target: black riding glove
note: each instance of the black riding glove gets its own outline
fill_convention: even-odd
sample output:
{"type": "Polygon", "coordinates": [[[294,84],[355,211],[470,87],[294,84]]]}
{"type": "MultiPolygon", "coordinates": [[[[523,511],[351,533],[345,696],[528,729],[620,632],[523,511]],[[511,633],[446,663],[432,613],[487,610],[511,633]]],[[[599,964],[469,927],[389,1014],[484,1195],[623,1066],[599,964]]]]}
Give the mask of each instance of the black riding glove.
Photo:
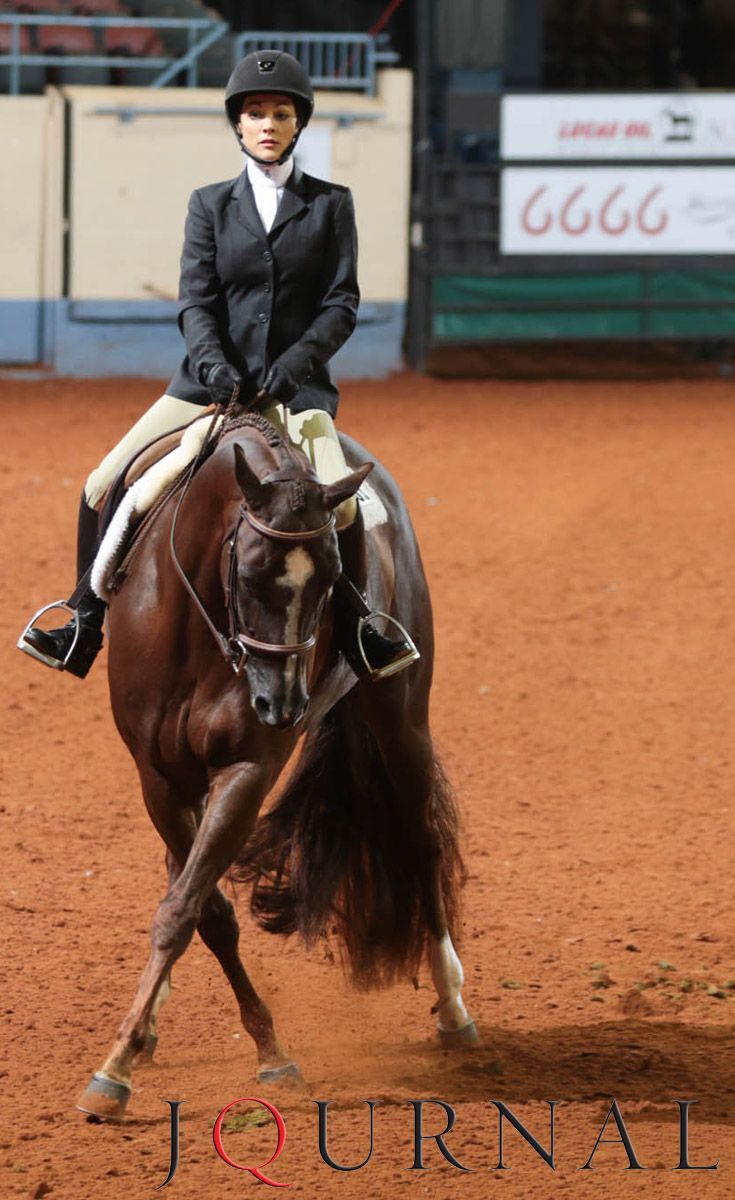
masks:
{"type": "Polygon", "coordinates": [[[270,369],[263,384],[262,391],[282,403],[287,404],[296,394],[299,389],[300,385],[285,365],[276,362],[270,369]]]}
{"type": "Polygon", "coordinates": [[[232,398],[235,387],[240,392],[243,384],[243,380],[235,367],[228,363],[218,363],[208,368],[203,374],[203,382],[215,404],[225,408],[232,398]]]}

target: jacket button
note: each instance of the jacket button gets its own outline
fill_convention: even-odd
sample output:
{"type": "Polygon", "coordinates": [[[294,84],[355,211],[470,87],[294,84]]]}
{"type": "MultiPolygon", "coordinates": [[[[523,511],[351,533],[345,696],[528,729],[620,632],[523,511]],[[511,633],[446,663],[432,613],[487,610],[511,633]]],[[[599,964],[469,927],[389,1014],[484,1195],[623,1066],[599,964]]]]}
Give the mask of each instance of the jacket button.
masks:
{"type": "Polygon", "coordinates": [[[264,290],[266,293],[270,293],[271,289],[271,287],[270,283],[266,282],[264,285],[264,290]]]}
{"type": "Polygon", "coordinates": [[[266,323],[268,319],[267,314],[262,312],[258,314],[258,318],[261,323],[266,323]]]}
{"type": "Polygon", "coordinates": [[[271,262],[272,260],[272,254],[268,251],[263,252],[263,257],[266,262],[271,262]]]}

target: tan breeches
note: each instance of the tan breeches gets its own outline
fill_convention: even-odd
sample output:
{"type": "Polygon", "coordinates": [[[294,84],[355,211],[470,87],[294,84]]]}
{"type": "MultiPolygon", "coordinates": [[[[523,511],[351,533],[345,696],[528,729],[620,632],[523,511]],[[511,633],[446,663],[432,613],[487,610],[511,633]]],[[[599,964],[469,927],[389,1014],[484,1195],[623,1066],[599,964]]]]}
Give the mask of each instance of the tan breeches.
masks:
{"type": "MultiPolygon", "coordinates": [[[[314,468],[320,481],[326,484],[333,483],[345,477],[349,472],[333,421],[329,414],[321,410],[308,410],[293,414],[280,404],[276,404],[264,410],[264,416],[282,432],[286,433],[290,441],[304,453],[314,468]],[[284,415],[286,419],[286,426],[284,430],[284,415]]],[[[341,530],[352,524],[357,514],[357,499],[351,497],[338,506],[335,512],[337,529],[341,530]]]]}
{"type": "MultiPolygon", "coordinates": [[[[87,502],[91,507],[95,507],[117,475],[134,454],[154,439],[192,421],[203,413],[201,406],[165,394],[152,405],[88,477],[84,490],[87,502]]],[[[333,483],[349,473],[333,422],[329,414],[320,410],[309,410],[294,415],[286,411],[286,426],[284,427],[284,407],[277,404],[265,410],[264,415],[282,432],[286,432],[290,440],[305,453],[322,483],[333,483]]],[[[336,511],[337,527],[343,530],[355,520],[358,502],[352,498],[342,503],[336,511]]]]}

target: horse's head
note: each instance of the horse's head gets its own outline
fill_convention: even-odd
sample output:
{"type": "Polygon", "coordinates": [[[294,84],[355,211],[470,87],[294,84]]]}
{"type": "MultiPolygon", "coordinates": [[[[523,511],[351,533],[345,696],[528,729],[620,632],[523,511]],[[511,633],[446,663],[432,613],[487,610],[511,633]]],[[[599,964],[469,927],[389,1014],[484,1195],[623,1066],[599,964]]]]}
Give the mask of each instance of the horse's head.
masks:
{"type": "Polygon", "coordinates": [[[243,498],[240,516],[223,569],[229,602],[232,631],[244,653],[244,666],[249,686],[252,706],[263,725],[288,729],[302,720],[309,701],[309,674],[322,610],[340,569],[333,509],[355,494],[373,465],[369,463],[332,485],[321,485],[307,464],[292,460],[290,465],[259,478],[248,463],[240,445],[235,443],[235,473],[243,498]]]}

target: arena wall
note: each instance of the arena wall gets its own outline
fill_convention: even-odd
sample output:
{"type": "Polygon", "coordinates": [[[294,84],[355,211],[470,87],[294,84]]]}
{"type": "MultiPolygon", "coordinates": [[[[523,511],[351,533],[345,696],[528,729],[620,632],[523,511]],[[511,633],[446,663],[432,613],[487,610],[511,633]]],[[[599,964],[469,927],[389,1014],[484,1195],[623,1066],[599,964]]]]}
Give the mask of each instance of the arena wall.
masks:
{"type": "Polygon", "coordinates": [[[46,96],[0,97],[0,141],[3,147],[3,170],[0,175],[0,243],[3,268],[0,274],[0,361],[32,362],[44,357],[43,350],[47,301],[55,302],[61,294],[62,279],[63,173],[63,107],[59,93],[51,92],[46,96]]]}
{"type": "MultiPolygon", "coordinates": [[[[0,135],[6,148],[6,168],[0,188],[3,257],[7,265],[0,283],[0,362],[42,364],[59,374],[77,376],[166,376],[183,354],[175,319],[178,268],[188,196],[194,187],[237,175],[243,158],[223,117],[220,90],[70,87],[38,97],[0,98],[0,135]]],[[[355,198],[360,246],[361,308],[357,331],[333,362],[337,377],[381,377],[400,366],[407,285],[412,93],[410,71],[381,71],[376,97],[318,92],[315,118],[299,146],[303,167],[352,187],[355,198]]]]}

